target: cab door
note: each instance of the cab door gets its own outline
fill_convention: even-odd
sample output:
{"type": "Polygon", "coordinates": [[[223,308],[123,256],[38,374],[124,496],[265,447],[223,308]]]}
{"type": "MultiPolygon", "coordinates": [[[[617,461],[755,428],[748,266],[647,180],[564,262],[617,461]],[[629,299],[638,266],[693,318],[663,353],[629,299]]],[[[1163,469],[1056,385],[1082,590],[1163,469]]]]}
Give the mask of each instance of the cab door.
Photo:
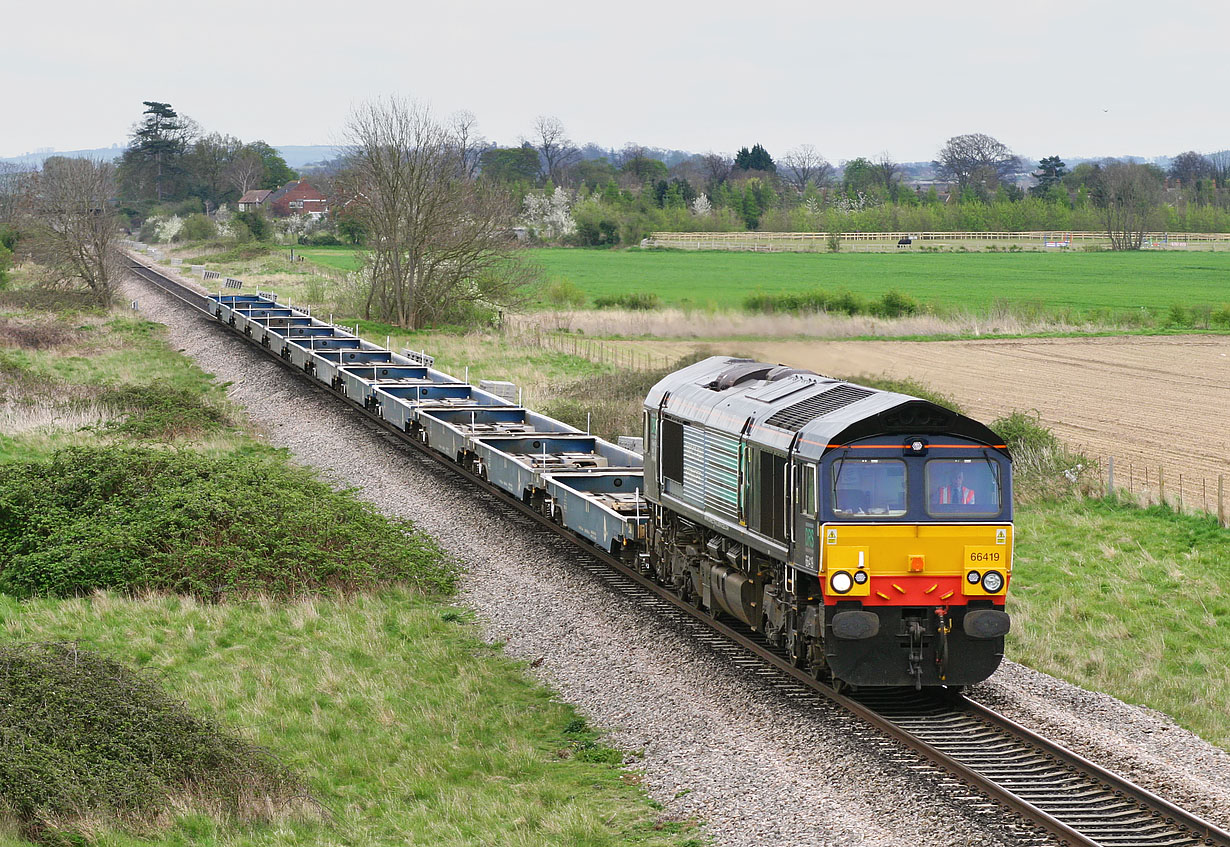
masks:
{"type": "Polygon", "coordinates": [[[814,574],[818,572],[818,524],[817,520],[818,498],[818,472],[816,463],[796,459],[793,468],[792,526],[790,555],[789,560],[792,565],[800,570],[814,574]]]}

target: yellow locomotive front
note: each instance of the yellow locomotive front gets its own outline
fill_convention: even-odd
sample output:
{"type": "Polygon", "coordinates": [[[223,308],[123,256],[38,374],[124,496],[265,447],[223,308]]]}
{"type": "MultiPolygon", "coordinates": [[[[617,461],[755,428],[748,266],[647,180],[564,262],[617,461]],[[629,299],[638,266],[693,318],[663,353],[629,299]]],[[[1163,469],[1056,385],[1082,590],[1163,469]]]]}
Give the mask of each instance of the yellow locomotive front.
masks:
{"type": "Polygon", "coordinates": [[[825,614],[824,661],[834,678],[856,685],[964,686],[987,678],[999,664],[1010,623],[1004,605],[1012,570],[1013,542],[1010,463],[1002,447],[949,436],[927,438],[871,437],[854,443],[828,445],[818,473],[817,558],[825,614]]]}

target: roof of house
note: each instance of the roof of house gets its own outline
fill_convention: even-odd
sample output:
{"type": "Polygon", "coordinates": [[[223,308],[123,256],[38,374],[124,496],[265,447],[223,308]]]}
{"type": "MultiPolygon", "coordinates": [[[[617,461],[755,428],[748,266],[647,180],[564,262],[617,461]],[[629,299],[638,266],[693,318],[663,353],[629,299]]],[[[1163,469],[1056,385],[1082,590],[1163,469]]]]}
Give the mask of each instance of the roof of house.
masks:
{"type": "Polygon", "coordinates": [[[249,190],[237,201],[242,204],[259,204],[264,202],[273,192],[270,190],[249,190]]]}

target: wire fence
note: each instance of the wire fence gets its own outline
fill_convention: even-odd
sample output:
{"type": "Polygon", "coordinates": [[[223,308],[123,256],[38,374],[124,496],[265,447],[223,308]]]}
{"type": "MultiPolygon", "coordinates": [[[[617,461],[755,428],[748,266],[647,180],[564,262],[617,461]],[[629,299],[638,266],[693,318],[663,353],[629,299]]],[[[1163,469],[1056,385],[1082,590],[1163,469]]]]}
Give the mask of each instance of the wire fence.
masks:
{"type": "Polygon", "coordinates": [[[1222,473],[1208,476],[1168,472],[1163,464],[1139,464],[1132,462],[1116,462],[1112,456],[1103,461],[1105,489],[1108,495],[1126,495],[1144,506],[1161,505],[1182,513],[1204,513],[1216,516],[1220,526],[1227,528],[1227,475],[1222,473]]]}
{"type": "Polygon", "coordinates": [[[538,327],[518,333],[515,337],[517,341],[536,348],[580,357],[596,362],[630,370],[653,370],[673,366],[677,358],[673,355],[603,340],[587,338],[573,334],[544,331],[538,327]]]}

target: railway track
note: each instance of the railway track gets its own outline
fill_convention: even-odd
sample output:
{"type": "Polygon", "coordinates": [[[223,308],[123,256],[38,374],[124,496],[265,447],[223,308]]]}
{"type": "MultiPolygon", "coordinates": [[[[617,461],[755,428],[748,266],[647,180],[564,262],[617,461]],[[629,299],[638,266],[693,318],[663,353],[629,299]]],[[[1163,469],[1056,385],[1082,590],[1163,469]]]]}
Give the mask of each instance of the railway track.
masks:
{"type": "MultiPolygon", "coordinates": [[[[602,551],[430,449],[358,403],[329,390],[280,357],[270,357],[321,392],[331,394],[379,427],[387,439],[410,445],[540,525],[578,544],[587,554],[577,562],[594,577],[686,633],[743,672],[752,674],[787,698],[801,702],[822,695],[862,720],[869,729],[869,744],[887,735],[905,747],[896,754],[905,766],[935,769],[943,784],[967,802],[997,805],[1018,814],[1031,834],[1018,833],[1019,840],[1052,841],[1087,847],[1230,847],[1229,833],[959,694],[894,689],[865,691],[847,696],[792,665],[788,659],[753,632],[691,606],[617,558],[602,551]]],[[[207,296],[133,259],[129,266],[134,275],[162,289],[213,320],[207,296]]]]}

